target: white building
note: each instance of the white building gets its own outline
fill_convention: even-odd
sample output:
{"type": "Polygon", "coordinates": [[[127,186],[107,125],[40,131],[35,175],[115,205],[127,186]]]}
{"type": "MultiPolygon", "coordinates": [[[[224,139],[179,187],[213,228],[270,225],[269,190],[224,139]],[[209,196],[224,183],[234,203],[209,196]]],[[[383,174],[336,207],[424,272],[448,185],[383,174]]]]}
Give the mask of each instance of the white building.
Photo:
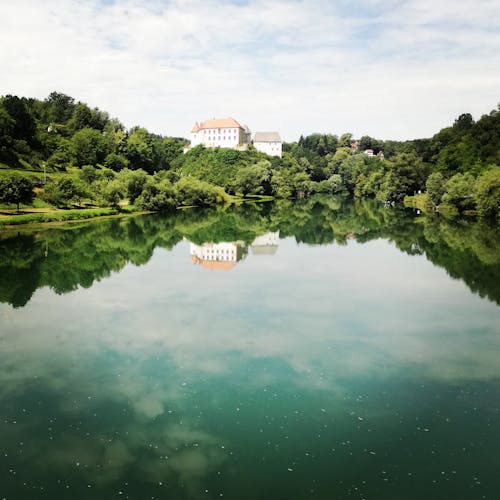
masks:
{"type": "Polygon", "coordinates": [[[220,119],[210,119],[200,123],[196,123],[191,131],[191,143],[187,150],[200,144],[206,147],[217,147],[239,149],[246,149],[251,139],[251,133],[246,125],[241,125],[234,119],[229,117],[220,119]]]}
{"type": "Polygon", "coordinates": [[[259,151],[267,154],[271,156],[275,156],[282,157],[282,141],[280,137],[278,132],[256,132],[253,142],[254,147],[259,151]]]}
{"type": "Polygon", "coordinates": [[[251,247],[252,253],[255,255],[274,255],[278,249],[279,239],[279,231],[275,232],[270,232],[265,234],[258,237],[252,242],[251,247]]]}
{"type": "Polygon", "coordinates": [[[202,245],[190,244],[190,253],[193,263],[198,264],[208,269],[215,270],[231,270],[246,254],[246,248],[242,242],[222,242],[220,243],[205,243],[202,245]]]}

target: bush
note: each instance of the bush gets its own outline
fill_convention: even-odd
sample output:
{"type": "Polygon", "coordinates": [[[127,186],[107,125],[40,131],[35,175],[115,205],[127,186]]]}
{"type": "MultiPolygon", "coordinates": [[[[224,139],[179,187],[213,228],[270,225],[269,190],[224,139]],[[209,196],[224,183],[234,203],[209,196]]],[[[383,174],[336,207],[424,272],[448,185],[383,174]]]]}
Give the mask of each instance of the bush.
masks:
{"type": "Polygon", "coordinates": [[[15,203],[17,207],[18,212],[20,203],[27,204],[31,204],[35,196],[35,195],[31,181],[25,177],[15,173],[12,173],[1,178],[0,179],[0,201],[7,203],[15,203]]]}
{"type": "Polygon", "coordinates": [[[474,190],[474,197],[476,202],[479,215],[483,217],[500,217],[500,167],[496,167],[483,173],[477,180],[474,190]]]}
{"type": "Polygon", "coordinates": [[[143,210],[154,211],[164,211],[172,209],[177,206],[176,194],[174,188],[168,181],[164,180],[157,183],[153,179],[149,179],[145,185],[142,192],[135,202],[136,206],[143,210]]]}

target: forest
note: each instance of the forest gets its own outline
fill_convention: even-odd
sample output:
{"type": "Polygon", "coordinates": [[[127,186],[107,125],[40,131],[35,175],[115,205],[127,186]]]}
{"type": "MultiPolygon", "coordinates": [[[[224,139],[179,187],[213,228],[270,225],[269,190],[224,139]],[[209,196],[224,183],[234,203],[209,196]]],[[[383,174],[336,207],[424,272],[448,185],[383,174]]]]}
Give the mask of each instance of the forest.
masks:
{"type": "Polygon", "coordinates": [[[425,210],[478,216],[498,220],[500,209],[500,107],[475,121],[470,114],[461,114],[451,126],[443,129],[430,138],[407,141],[385,141],[366,136],[357,140],[350,134],[313,134],[283,145],[283,158],[269,157],[251,147],[246,151],[198,146],[183,154],[183,149],[188,142],[184,138],[159,136],[137,126],[127,130],[121,122],[107,113],[59,92],[52,92],[45,100],[7,95],[0,98],[0,202],[4,208],[26,206],[49,210],[99,208],[160,211],[182,206],[211,206],[249,197],[302,198],[318,193],[347,195],[357,198],[371,198],[384,203],[397,203],[415,195],[414,203],[425,210]]]}

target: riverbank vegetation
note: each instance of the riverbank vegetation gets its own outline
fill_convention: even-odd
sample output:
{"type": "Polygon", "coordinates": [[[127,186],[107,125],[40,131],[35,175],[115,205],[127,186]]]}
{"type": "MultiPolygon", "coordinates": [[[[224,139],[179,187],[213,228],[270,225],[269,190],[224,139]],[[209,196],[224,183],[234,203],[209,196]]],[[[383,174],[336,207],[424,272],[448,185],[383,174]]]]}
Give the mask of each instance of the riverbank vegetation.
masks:
{"type": "Polygon", "coordinates": [[[387,203],[399,203],[409,196],[425,192],[425,202],[407,199],[408,203],[419,204],[427,211],[437,210],[452,214],[477,214],[481,217],[496,219],[500,212],[500,108],[476,121],[468,114],[461,115],[452,126],[444,129],[431,138],[400,142],[380,140],[367,136],[355,141],[351,135],[312,134],[293,143],[284,144],[282,158],[266,156],[251,147],[246,151],[198,146],[183,154],[186,139],[155,135],[140,127],[126,129],[117,119],[61,93],[53,92],[47,99],[41,100],[8,95],[0,98],[0,201],[6,215],[23,207],[42,206],[48,211],[105,208],[111,210],[168,210],[181,206],[209,206],[229,203],[251,197],[300,198],[319,193],[349,195],[356,198],[370,198],[387,203]]]}

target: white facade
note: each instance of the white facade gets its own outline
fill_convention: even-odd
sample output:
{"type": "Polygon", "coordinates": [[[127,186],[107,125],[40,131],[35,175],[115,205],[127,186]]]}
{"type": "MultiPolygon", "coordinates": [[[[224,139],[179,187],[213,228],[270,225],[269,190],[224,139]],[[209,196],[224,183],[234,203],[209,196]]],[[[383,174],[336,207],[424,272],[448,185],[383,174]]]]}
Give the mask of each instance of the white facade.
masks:
{"type": "Polygon", "coordinates": [[[252,253],[255,255],[274,255],[278,249],[279,239],[279,231],[275,232],[270,232],[263,235],[259,236],[252,242],[251,247],[252,253]]]}
{"type": "Polygon", "coordinates": [[[245,149],[250,141],[250,132],[247,126],[240,125],[237,121],[232,118],[216,119],[207,120],[200,124],[196,123],[191,132],[191,144],[187,149],[200,145],[207,147],[217,147],[237,149],[245,149]]]}
{"type": "Polygon", "coordinates": [[[238,262],[246,256],[247,250],[243,242],[235,242],[205,243],[202,245],[190,244],[190,254],[194,264],[198,264],[207,269],[214,270],[223,270],[227,271],[232,269],[238,262]]]}
{"type": "Polygon", "coordinates": [[[259,151],[271,156],[275,156],[282,157],[282,142],[278,132],[257,132],[254,137],[253,144],[257,151],[259,151]]]}
{"type": "Polygon", "coordinates": [[[197,245],[193,243],[190,244],[190,256],[196,256],[201,261],[213,261],[236,262],[238,258],[238,248],[236,244],[232,242],[222,242],[220,243],[206,243],[202,245],[197,245]]]}

